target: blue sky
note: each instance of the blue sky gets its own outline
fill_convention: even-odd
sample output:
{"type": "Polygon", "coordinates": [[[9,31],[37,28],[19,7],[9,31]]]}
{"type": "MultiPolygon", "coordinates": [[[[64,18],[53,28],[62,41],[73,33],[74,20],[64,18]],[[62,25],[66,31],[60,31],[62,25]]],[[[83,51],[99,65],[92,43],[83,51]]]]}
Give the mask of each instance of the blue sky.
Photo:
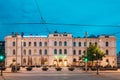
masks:
{"type": "MultiPolygon", "coordinates": [[[[25,34],[31,34],[29,33],[36,34],[48,34],[46,27],[48,28],[50,32],[52,32],[56,30],[59,32],[69,32],[73,34],[74,37],[79,36],[83,37],[85,32],[87,31],[89,35],[92,34],[98,35],[101,34],[111,34],[115,33],[120,32],[120,27],[115,27],[120,25],[120,0],[36,0],[38,2],[39,9],[37,8],[35,1],[35,0],[4,0],[0,0],[0,31],[1,37],[0,35],[0,40],[3,40],[5,35],[7,35],[11,33],[12,32],[25,32],[25,34]],[[59,23],[74,24],[93,25],[115,25],[115,26],[111,27],[111,26],[73,26],[53,25],[49,25],[31,24],[14,24],[10,25],[4,24],[2,23],[23,23],[21,22],[30,23],[37,23],[41,22],[41,18],[40,20],[41,14],[42,16],[46,22],[51,23],[59,23]],[[39,11],[39,10],[40,10],[40,14],[39,11]]],[[[115,36],[117,37],[117,52],[120,51],[120,34],[116,34],[115,36]]]]}

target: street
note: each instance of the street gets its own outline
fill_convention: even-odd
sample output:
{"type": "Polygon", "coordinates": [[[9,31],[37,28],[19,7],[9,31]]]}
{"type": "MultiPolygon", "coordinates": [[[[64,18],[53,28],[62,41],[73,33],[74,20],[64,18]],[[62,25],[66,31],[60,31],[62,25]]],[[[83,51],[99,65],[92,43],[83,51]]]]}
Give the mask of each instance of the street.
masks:
{"type": "Polygon", "coordinates": [[[31,71],[26,71],[25,69],[20,71],[16,73],[12,73],[8,71],[6,71],[3,73],[5,80],[120,80],[120,71],[102,71],[101,70],[100,75],[96,75],[96,71],[91,71],[85,72],[81,70],[77,69],[74,70],[76,71],[69,71],[65,68],[61,71],[57,71],[53,69],[55,68],[51,69],[47,70],[49,71],[43,71],[40,69],[36,69],[38,68],[34,69],[31,71]]]}

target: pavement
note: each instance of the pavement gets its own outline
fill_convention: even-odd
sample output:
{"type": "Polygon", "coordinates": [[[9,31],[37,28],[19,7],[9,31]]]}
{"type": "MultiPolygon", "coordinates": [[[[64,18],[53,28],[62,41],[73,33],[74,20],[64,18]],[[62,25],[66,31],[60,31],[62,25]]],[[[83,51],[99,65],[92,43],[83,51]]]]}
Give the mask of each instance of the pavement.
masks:
{"type": "MultiPolygon", "coordinates": [[[[26,71],[25,67],[24,69],[23,67],[21,70],[16,73],[11,73],[11,69],[6,69],[8,70],[4,71],[3,75],[5,78],[5,80],[120,80],[120,70],[116,71],[99,71],[100,74],[98,75],[96,75],[96,71],[90,71],[86,72],[81,70],[82,69],[77,68],[73,71],[68,71],[68,69],[67,68],[63,68],[62,71],[56,71],[55,68],[49,68],[49,70],[47,71],[42,71],[41,68],[35,68],[31,71],[26,71]]],[[[0,80],[2,80],[1,77],[0,80]]]]}

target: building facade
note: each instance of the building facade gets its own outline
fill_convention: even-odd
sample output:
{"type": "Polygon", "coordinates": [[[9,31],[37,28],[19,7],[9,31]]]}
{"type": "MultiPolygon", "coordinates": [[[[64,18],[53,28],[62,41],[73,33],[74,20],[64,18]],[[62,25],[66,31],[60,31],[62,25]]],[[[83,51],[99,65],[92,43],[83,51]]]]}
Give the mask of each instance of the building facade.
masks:
{"type": "Polygon", "coordinates": [[[100,65],[105,66],[108,64],[109,64],[112,66],[117,66],[116,51],[116,38],[113,36],[104,36],[102,35],[97,37],[79,38],[75,38],[71,35],[73,34],[65,33],[53,33],[46,36],[40,36],[36,35],[24,36],[19,35],[15,36],[9,35],[5,37],[5,44],[6,60],[6,66],[10,66],[16,59],[18,64],[23,66],[30,65],[35,65],[33,66],[40,65],[52,65],[56,66],[79,65],[83,65],[82,55],[84,55],[86,47],[86,46],[88,47],[91,43],[96,44],[104,51],[105,55],[105,56],[101,62],[100,60],[100,65]]]}

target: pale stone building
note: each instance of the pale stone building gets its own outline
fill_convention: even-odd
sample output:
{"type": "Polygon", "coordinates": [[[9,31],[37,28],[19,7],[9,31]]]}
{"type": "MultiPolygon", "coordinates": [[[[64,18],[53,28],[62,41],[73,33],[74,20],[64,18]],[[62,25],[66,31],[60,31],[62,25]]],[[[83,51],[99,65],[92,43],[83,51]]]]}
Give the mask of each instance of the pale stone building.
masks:
{"type": "Polygon", "coordinates": [[[52,33],[47,36],[40,35],[42,36],[37,35],[23,36],[19,35],[15,36],[9,35],[5,37],[5,43],[6,59],[6,66],[10,66],[12,62],[13,63],[17,58],[17,63],[23,66],[28,65],[35,65],[33,66],[40,65],[57,65],[61,66],[74,65],[82,65],[84,64],[80,62],[84,61],[81,59],[82,55],[84,55],[86,47],[86,41],[87,43],[87,47],[92,43],[96,44],[105,52],[106,56],[106,58],[105,56],[101,62],[100,60],[100,65],[104,66],[108,64],[109,64],[112,66],[117,66],[116,53],[116,38],[113,36],[105,36],[103,35],[95,37],[96,36],[91,36],[87,38],[79,38],[81,37],[75,38],[71,35],[73,34],[67,33],[52,33]]]}

